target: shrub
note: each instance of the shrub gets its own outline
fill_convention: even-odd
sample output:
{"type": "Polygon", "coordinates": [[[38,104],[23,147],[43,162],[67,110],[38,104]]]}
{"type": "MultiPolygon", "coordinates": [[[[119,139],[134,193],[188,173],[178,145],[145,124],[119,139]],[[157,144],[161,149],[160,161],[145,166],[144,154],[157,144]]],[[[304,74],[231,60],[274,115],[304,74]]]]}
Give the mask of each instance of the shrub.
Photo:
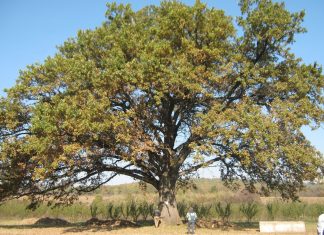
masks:
{"type": "Polygon", "coordinates": [[[150,209],[149,205],[146,201],[142,201],[144,202],[140,203],[139,210],[140,210],[140,214],[141,214],[144,220],[147,220],[147,216],[148,217],[150,213],[150,209]]]}
{"type": "Polygon", "coordinates": [[[109,202],[106,206],[106,219],[113,219],[113,214],[114,204],[110,202],[110,204],[109,202]]]}
{"type": "Polygon", "coordinates": [[[78,220],[82,220],[86,219],[90,216],[88,208],[84,204],[80,203],[76,203],[74,204],[69,206],[63,207],[61,211],[60,212],[60,217],[62,216],[68,219],[69,221],[74,222],[78,220]]]}
{"type": "Polygon", "coordinates": [[[93,218],[97,218],[98,214],[99,216],[100,210],[101,205],[102,207],[103,199],[101,195],[96,195],[96,196],[92,202],[90,206],[90,211],[92,219],[93,218]]]}
{"type": "Polygon", "coordinates": [[[131,214],[130,210],[131,212],[131,201],[127,201],[129,202],[126,202],[126,204],[123,204],[122,207],[122,212],[121,210],[122,215],[125,220],[129,220],[127,219],[129,218],[131,214]]]}
{"type": "Polygon", "coordinates": [[[302,203],[295,202],[291,203],[287,203],[285,207],[284,205],[282,208],[282,213],[285,218],[292,219],[297,219],[304,218],[305,211],[306,205],[307,204],[302,203]]]}
{"type": "Polygon", "coordinates": [[[113,208],[112,216],[111,218],[115,220],[116,220],[120,219],[122,212],[121,214],[122,210],[122,205],[115,205],[113,208]]]}
{"type": "Polygon", "coordinates": [[[279,208],[277,203],[268,203],[266,206],[268,218],[270,220],[274,220],[279,208]]]}
{"type": "Polygon", "coordinates": [[[305,210],[305,218],[311,221],[319,219],[318,218],[318,216],[324,212],[324,204],[321,204],[315,203],[313,204],[308,204],[307,206],[307,210],[305,210]]]}
{"type": "Polygon", "coordinates": [[[224,207],[219,201],[214,207],[217,214],[221,217],[223,224],[227,224],[229,223],[229,219],[232,213],[231,204],[232,203],[226,203],[226,204],[224,207]]]}
{"type": "Polygon", "coordinates": [[[184,219],[186,218],[186,214],[188,209],[188,205],[183,201],[179,202],[178,201],[177,206],[179,214],[180,217],[184,219]]]}
{"type": "Polygon", "coordinates": [[[205,219],[210,218],[211,213],[210,213],[212,205],[199,205],[201,206],[197,206],[196,209],[197,214],[198,218],[203,218],[205,219]]]}
{"type": "Polygon", "coordinates": [[[139,217],[141,213],[141,205],[137,206],[136,202],[133,199],[130,203],[130,215],[135,223],[136,222],[137,222],[139,217]]]}
{"type": "Polygon", "coordinates": [[[153,203],[149,204],[149,213],[152,218],[154,217],[154,207],[155,207],[153,203]]]}
{"type": "Polygon", "coordinates": [[[92,203],[90,206],[90,211],[92,219],[93,218],[97,218],[98,212],[98,207],[96,203],[92,203]]]}
{"type": "Polygon", "coordinates": [[[249,203],[245,203],[240,206],[240,210],[246,218],[247,222],[249,222],[250,223],[253,218],[254,217],[255,217],[258,211],[258,207],[256,203],[250,202],[249,203]]]}

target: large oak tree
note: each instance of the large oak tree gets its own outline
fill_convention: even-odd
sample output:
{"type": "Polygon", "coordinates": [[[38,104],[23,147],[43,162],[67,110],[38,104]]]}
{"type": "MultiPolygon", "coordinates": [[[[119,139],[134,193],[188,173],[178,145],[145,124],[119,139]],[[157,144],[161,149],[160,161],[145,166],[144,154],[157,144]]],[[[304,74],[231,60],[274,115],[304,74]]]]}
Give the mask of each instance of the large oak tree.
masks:
{"type": "Polygon", "coordinates": [[[229,185],[240,179],[250,191],[266,193],[274,190],[280,192],[283,197],[295,199],[305,180],[312,180],[318,176],[318,169],[324,164],[320,154],[303,135],[300,127],[307,126],[319,127],[323,119],[323,88],[324,82],[321,67],[316,64],[307,65],[289,50],[296,34],[306,31],[301,25],[305,12],[289,13],[283,3],[274,3],[269,0],[240,0],[242,16],[237,18],[237,31],[232,18],[219,9],[210,8],[198,1],[191,7],[177,1],[162,1],[160,6],[148,6],[136,12],[128,5],[107,4],[106,22],[94,30],[80,31],[77,36],[66,41],[54,56],[48,58],[41,64],[30,65],[20,75],[16,83],[0,101],[0,200],[14,197],[29,196],[33,202],[47,199],[70,203],[81,193],[94,190],[117,175],[126,175],[154,186],[159,193],[160,207],[166,223],[175,223],[179,217],[176,207],[176,186],[178,181],[187,179],[200,168],[217,165],[225,182],[229,185]]]}

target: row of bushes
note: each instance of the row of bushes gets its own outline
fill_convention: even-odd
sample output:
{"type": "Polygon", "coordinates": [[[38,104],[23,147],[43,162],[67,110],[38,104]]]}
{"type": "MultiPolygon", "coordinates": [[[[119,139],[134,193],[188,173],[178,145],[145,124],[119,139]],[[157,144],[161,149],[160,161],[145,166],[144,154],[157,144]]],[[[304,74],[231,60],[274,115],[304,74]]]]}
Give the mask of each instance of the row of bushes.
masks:
{"type": "MultiPolygon", "coordinates": [[[[137,222],[139,218],[145,220],[153,218],[154,208],[155,207],[153,203],[149,203],[145,201],[137,201],[131,200],[124,203],[118,204],[114,204],[110,202],[106,203],[100,199],[96,198],[90,206],[90,210],[92,218],[97,218],[99,217],[107,219],[122,219],[131,220],[137,222]]],[[[205,219],[209,219],[214,218],[216,214],[224,223],[228,223],[231,216],[233,212],[231,203],[224,204],[220,203],[214,204],[203,205],[193,204],[192,206],[194,210],[197,214],[198,218],[205,219]]],[[[246,219],[247,222],[251,222],[258,212],[258,205],[254,203],[241,204],[239,210],[246,219]]],[[[190,204],[183,202],[177,204],[180,217],[185,220],[186,213],[189,211],[190,204]]]]}
{"type": "Polygon", "coordinates": [[[120,219],[122,218],[126,220],[131,220],[137,222],[139,218],[146,220],[150,217],[153,218],[154,207],[154,203],[149,203],[145,201],[138,201],[130,200],[123,203],[118,204],[110,202],[106,203],[100,198],[96,197],[96,199],[91,203],[90,207],[91,217],[93,218],[97,218],[99,217],[107,219],[120,219]]]}
{"type": "Polygon", "coordinates": [[[178,203],[178,210],[181,217],[184,218],[189,207],[192,206],[198,217],[204,219],[214,219],[216,218],[226,224],[230,221],[245,221],[247,222],[265,220],[296,220],[313,221],[317,219],[319,215],[324,212],[324,204],[309,204],[297,202],[287,202],[285,203],[280,201],[276,202],[269,203],[265,205],[253,202],[241,203],[222,203],[220,202],[212,204],[202,204],[188,203],[183,201],[178,203]]]}
{"type": "MultiPolygon", "coordinates": [[[[203,205],[194,204],[192,205],[193,209],[197,214],[198,218],[205,219],[210,219],[215,218],[215,216],[221,219],[223,223],[224,224],[228,224],[232,215],[233,215],[233,210],[232,203],[225,203],[217,202],[219,203],[203,205]]],[[[247,222],[251,222],[252,220],[257,214],[259,210],[257,204],[252,202],[240,204],[239,211],[243,216],[246,220],[247,222]]],[[[178,204],[178,210],[180,215],[184,220],[189,207],[189,206],[190,205],[183,202],[179,203],[178,204]]]]}
{"type": "MultiPolygon", "coordinates": [[[[79,221],[83,221],[93,217],[104,219],[123,219],[135,221],[153,219],[154,204],[146,201],[141,201],[129,200],[118,203],[114,203],[102,200],[101,196],[95,198],[90,205],[82,203],[76,203],[70,206],[64,207],[49,207],[44,204],[40,205],[36,210],[26,210],[28,202],[19,200],[11,201],[0,205],[0,217],[7,218],[15,218],[42,217],[47,216],[64,218],[74,222],[79,221]]],[[[295,220],[300,219],[306,221],[315,221],[319,215],[324,212],[324,204],[318,204],[292,203],[274,202],[264,205],[253,202],[245,203],[211,203],[207,204],[199,203],[191,203],[186,201],[182,201],[177,204],[180,216],[184,219],[189,207],[193,207],[200,219],[213,219],[222,220],[225,224],[231,221],[242,221],[277,220],[295,220]]]]}

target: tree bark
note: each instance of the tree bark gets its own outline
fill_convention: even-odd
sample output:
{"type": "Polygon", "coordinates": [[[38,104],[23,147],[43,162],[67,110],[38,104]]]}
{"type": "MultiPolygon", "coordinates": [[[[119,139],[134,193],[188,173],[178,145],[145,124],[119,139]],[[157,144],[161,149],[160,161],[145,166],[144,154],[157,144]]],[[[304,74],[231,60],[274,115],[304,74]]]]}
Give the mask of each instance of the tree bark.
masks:
{"type": "Polygon", "coordinates": [[[160,179],[159,190],[159,208],[161,212],[162,221],[162,225],[177,225],[181,223],[180,217],[178,212],[176,200],[176,177],[164,176],[160,179]]]}

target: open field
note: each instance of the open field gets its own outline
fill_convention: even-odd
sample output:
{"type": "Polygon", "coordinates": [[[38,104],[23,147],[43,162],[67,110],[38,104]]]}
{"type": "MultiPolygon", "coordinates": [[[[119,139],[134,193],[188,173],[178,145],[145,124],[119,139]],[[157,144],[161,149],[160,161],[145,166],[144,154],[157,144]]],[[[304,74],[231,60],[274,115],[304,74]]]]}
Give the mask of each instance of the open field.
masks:
{"type": "MultiPolygon", "coordinates": [[[[29,203],[26,198],[6,202],[0,205],[0,235],[25,235],[80,234],[92,234],[99,235],[103,234],[130,235],[140,234],[159,235],[186,234],[186,225],[171,227],[153,228],[151,214],[146,217],[142,214],[136,219],[131,215],[126,216],[119,214],[116,218],[123,219],[130,221],[135,221],[140,220],[145,222],[139,227],[114,227],[113,231],[106,225],[84,225],[84,222],[94,217],[102,220],[113,219],[112,215],[108,213],[109,205],[113,205],[115,209],[119,206],[123,205],[124,210],[128,204],[134,200],[138,208],[144,202],[157,206],[157,193],[154,188],[148,186],[146,191],[142,191],[137,183],[113,186],[104,186],[94,192],[83,195],[71,206],[54,208],[46,206],[46,203],[41,204],[35,211],[25,209],[29,203]],[[68,226],[63,227],[57,226],[46,226],[34,225],[38,218],[45,218],[43,217],[60,218],[73,223],[68,226]],[[94,204],[97,207],[96,212],[90,211],[94,204]]],[[[305,221],[307,232],[302,234],[316,234],[316,222],[318,215],[324,212],[324,185],[307,185],[305,191],[301,192],[300,202],[282,201],[275,193],[269,197],[263,197],[240,190],[238,191],[232,191],[228,189],[218,180],[199,179],[195,182],[196,186],[185,190],[179,189],[177,193],[178,207],[183,206],[182,214],[182,218],[189,206],[197,206],[196,211],[199,209],[198,217],[204,219],[221,221],[221,216],[215,211],[215,205],[220,201],[224,207],[226,202],[231,204],[231,214],[229,218],[230,223],[235,225],[228,230],[198,228],[195,234],[211,234],[236,235],[261,234],[258,230],[258,221],[270,220],[295,221],[305,221]],[[244,224],[247,219],[240,209],[242,205],[247,205],[246,202],[253,202],[257,207],[257,212],[251,220],[251,224],[247,226],[244,224]],[[203,208],[210,208],[211,209],[203,214],[203,208]],[[272,206],[269,212],[268,205],[272,206]]]]}
{"type": "MultiPolygon", "coordinates": [[[[32,225],[37,219],[28,219],[26,220],[0,220],[0,234],[3,235],[56,235],[60,234],[71,235],[81,234],[83,235],[90,234],[99,235],[103,234],[120,235],[144,235],[142,234],[151,235],[171,235],[186,234],[186,225],[182,225],[171,227],[165,227],[155,228],[152,226],[146,226],[138,228],[124,228],[116,230],[109,230],[105,227],[99,226],[82,226],[79,224],[74,224],[70,226],[66,227],[43,227],[32,225]]],[[[215,234],[228,235],[235,235],[264,234],[259,232],[257,227],[257,223],[254,223],[252,228],[246,228],[234,229],[232,228],[226,231],[217,229],[218,230],[205,229],[199,228],[195,231],[197,235],[211,235],[215,234]]],[[[316,234],[316,223],[306,223],[307,232],[299,234],[307,235],[316,234]]],[[[285,235],[285,233],[280,233],[280,235],[285,235]]],[[[293,233],[297,235],[300,233],[293,233]]]]}
{"type": "MultiPolygon", "coordinates": [[[[299,197],[300,202],[304,203],[313,204],[317,203],[319,204],[323,204],[324,206],[324,197],[299,197]]],[[[265,205],[269,203],[278,202],[282,201],[283,200],[279,197],[260,197],[260,202],[265,205]]]]}

